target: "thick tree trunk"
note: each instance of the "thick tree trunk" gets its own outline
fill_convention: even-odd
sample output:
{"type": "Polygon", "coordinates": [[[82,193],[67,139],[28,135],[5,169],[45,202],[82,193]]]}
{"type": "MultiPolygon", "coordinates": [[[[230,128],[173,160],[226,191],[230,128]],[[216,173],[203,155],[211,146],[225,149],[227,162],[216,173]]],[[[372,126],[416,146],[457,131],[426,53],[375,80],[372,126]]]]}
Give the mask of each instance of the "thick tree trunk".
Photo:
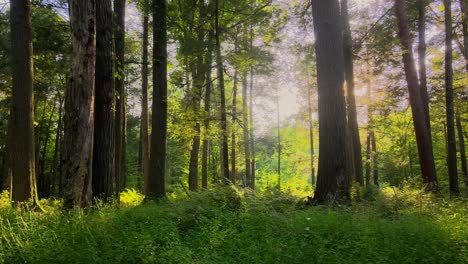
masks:
{"type": "Polygon", "coordinates": [[[427,185],[426,190],[437,190],[437,179],[434,162],[431,138],[425,115],[424,108],[420,91],[412,49],[412,42],[408,22],[406,15],[405,0],[395,0],[396,14],[398,21],[399,35],[403,51],[403,61],[405,74],[409,92],[409,98],[411,107],[419,157],[421,166],[421,173],[424,181],[427,185]]]}
{"type": "Polygon", "coordinates": [[[447,133],[447,160],[449,180],[450,190],[451,194],[458,194],[459,192],[457,169],[455,126],[454,121],[454,101],[453,84],[452,51],[453,53],[452,43],[453,39],[452,26],[451,0],[444,0],[445,34],[446,34],[445,41],[445,87],[446,111],[447,133]]]}
{"type": "Polygon", "coordinates": [[[25,201],[31,198],[37,200],[35,166],[33,112],[33,72],[32,49],[32,37],[30,17],[31,8],[29,0],[14,0],[10,2],[10,18],[12,47],[12,69],[13,73],[12,84],[12,97],[9,126],[7,140],[7,152],[4,177],[12,180],[8,180],[10,189],[10,193],[12,200],[20,202],[25,201]]]}
{"type": "Polygon", "coordinates": [[[419,77],[420,91],[424,110],[424,114],[427,124],[428,129],[429,127],[429,132],[432,142],[432,137],[431,132],[429,104],[429,98],[427,88],[426,58],[426,49],[427,51],[425,35],[426,27],[426,0],[418,0],[418,14],[419,12],[418,21],[419,41],[418,45],[419,61],[419,77]]]}
{"type": "Polygon", "coordinates": [[[465,146],[465,141],[463,135],[463,128],[460,113],[458,109],[457,108],[456,119],[456,123],[458,138],[459,147],[461,163],[462,173],[465,184],[465,188],[468,193],[468,174],[466,157],[465,146]]]}
{"type": "Polygon", "coordinates": [[[142,91],[141,114],[141,160],[144,182],[144,193],[147,194],[148,193],[149,171],[150,152],[149,147],[149,135],[148,100],[148,56],[149,34],[149,7],[148,0],[145,0],[143,9],[143,32],[142,67],[142,91]]]}
{"type": "Polygon", "coordinates": [[[114,78],[113,45],[112,0],[101,0],[96,2],[96,65],[95,88],[95,121],[93,155],[93,174],[92,181],[93,197],[106,201],[114,195],[113,181],[115,156],[115,143],[114,139],[115,133],[115,111],[114,78]]]}
{"type": "Polygon", "coordinates": [[[69,209],[76,207],[86,207],[91,204],[92,188],[91,190],[92,174],[93,144],[94,124],[95,57],[96,46],[95,31],[95,0],[70,0],[69,3],[72,34],[72,50],[71,75],[66,93],[65,105],[64,128],[63,157],[62,155],[62,172],[64,179],[64,208],[69,209]]]}
{"type": "Polygon", "coordinates": [[[217,74],[219,90],[221,99],[221,121],[222,145],[222,172],[225,184],[229,183],[229,158],[228,141],[227,122],[225,90],[224,79],[224,67],[223,58],[221,54],[220,30],[219,23],[219,0],[215,0],[215,25],[216,33],[215,38],[217,70],[217,74]]]}
{"type": "Polygon", "coordinates": [[[165,196],[166,153],[167,129],[167,24],[166,20],[167,12],[167,5],[166,0],[154,0],[152,8],[153,14],[153,94],[152,117],[151,151],[150,160],[150,172],[148,198],[160,198],[165,196]]]}
{"type": "Polygon", "coordinates": [[[247,76],[247,72],[245,72],[242,77],[242,101],[243,109],[242,107],[243,129],[244,146],[245,158],[245,187],[251,187],[251,159],[250,146],[249,133],[248,112],[247,89],[248,83],[247,76]]]}
{"type": "Polygon", "coordinates": [[[345,74],[347,90],[347,106],[348,128],[351,141],[351,149],[354,171],[354,178],[362,187],[364,184],[362,170],[362,156],[358,122],[357,117],[356,105],[354,91],[354,78],[353,55],[353,42],[351,34],[348,11],[348,7],[347,0],[341,0],[341,12],[343,23],[343,42],[344,50],[343,54],[344,56],[345,74]]]}
{"type": "Polygon", "coordinates": [[[212,71],[211,67],[212,63],[212,53],[213,47],[212,42],[214,33],[210,30],[207,42],[207,51],[205,55],[205,65],[206,69],[205,76],[205,88],[204,109],[205,113],[204,126],[204,136],[202,146],[202,188],[207,190],[208,186],[208,169],[209,147],[210,143],[209,138],[209,129],[210,123],[209,119],[210,114],[211,102],[212,82],[211,77],[212,71]]]}
{"type": "Polygon", "coordinates": [[[199,22],[198,37],[197,41],[200,48],[196,51],[196,63],[195,72],[193,76],[193,83],[194,81],[192,97],[193,95],[193,110],[197,118],[194,128],[195,134],[193,137],[189,168],[189,189],[192,191],[197,191],[199,183],[199,157],[200,141],[201,127],[199,119],[200,115],[200,105],[202,96],[202,92],[206,74],[205,75],[206,66],[205,68],[203,57],[204,50],[205,33],[203,29],[203,20],[206,16],[206,10],[204,0],[198,0],[199,18],[199,22]]]}
{"type": "Polygon", "coordinates": [[[312,0],[312,5],[316,42],[315,46],[317,61],[317,78],[319,97],[319,159],[317,180],[317,184],[314,198],[315,202],[320,203],[335,200],[348,199],[349,195],[349,181],[350,175],[346,174],[348,170],[347,163],[347,132],[345,99],[343,94],[344,72],[343,41],[341,29],[339,4],[337,0],[324,1],[318,0],[312,0]]]}
{"type": "Polygon", "coordinates": [[[115,126],[115,167],[115,176],[114,180],[115,186],[115,192],[119,193],[122,180],[124,177],[124,173],[123,169],[124,165],[124,158],[123,146],[125,142],[124,136],[125,132],[124,116],[125,114],[124,108],[125,100],[125,90],[124,77],[125,73],[124,69],[125,49],[125,0],[114,0],[114,34],[115,56],[115,91],[116,95],[115,126]]]}

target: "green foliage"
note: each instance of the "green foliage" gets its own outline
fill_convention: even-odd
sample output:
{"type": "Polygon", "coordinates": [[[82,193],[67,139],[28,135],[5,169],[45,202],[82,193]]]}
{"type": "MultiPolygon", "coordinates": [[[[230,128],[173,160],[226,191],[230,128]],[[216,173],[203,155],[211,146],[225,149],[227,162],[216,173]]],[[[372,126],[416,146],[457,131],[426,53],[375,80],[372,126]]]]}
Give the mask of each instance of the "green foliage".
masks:
{"type": "Polygon", "coordinates": [[[120,194],[120,206],[124,208],[133,207],[139,205],[143,201],[144,197],[145,196],[141,194],[136,191],[136,190],[132,188],[130,189],[126,189],[121,193],[120,194]]]}
{"type": "MultiPolygon", "coordinates": [[[[104,207],[98,210],[89,212],[77,211],[66,213],[56,211],[47,214],[9,209],[0,210],[0,263],[451,263],[463,263],[468,256],[466,200],[451,200],[424,194],[417,190],[385,188],[377,194],[375,201],[363,201],[352,207],[323,207],[298,208],[296,198],[274,192],[262,194],[225,187],[201,193],[194,193],[189,197],[164,200],[157,203],[149,202],[130,208],[104,207]]],[[[120,196],[134,199],[141,196],[130,189],[120,196]]]]}

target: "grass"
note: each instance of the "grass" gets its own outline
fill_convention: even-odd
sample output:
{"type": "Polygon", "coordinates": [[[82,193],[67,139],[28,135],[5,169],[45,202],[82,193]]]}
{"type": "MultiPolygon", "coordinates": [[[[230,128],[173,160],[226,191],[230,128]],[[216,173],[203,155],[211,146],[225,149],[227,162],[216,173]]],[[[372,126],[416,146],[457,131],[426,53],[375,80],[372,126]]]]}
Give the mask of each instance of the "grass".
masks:
{"type": "Polygon", "coordinates": [[[467,263],[468,257],[467,202],[463,199],[446,200],[412,190],[399,190],[387,188],[382,191],[364,194],[367,199],[350,206],[323,206],[302,208],[296,198],[281,194],[256,194],[228,188],[223,188],[185,197],[168,199],[157,203],[147,203],[138,205],[142,197],[134,191],[126,192],[124,207],[106,206],[88,212],[78,211],[65,213],[53,209],[59,207],[56,201],[48,204],[48,213],[39,213],[25,209],[14,209],[7,207],[0,209],[0,263],[227,263],[451,263],[467,263]]]}

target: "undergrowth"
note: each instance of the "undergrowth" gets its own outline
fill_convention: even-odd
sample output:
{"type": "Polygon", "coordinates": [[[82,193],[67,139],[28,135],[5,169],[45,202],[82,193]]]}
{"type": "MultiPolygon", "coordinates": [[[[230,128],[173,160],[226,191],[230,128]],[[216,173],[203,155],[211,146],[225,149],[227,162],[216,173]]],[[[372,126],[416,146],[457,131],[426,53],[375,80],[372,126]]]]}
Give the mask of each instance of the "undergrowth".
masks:
{"type": "Polygon", "coordinates": [[[262,194],[230,188],[221,188],[200,193],[193,193],[156,202],[141,203],[143,197],[134,190],[126,191],[120,198],[121,205],[106,205],[94,210],[65,212],[60,211],[60,201],[47,201],[47,213],[41,213],[26,209],[4,206],[0,211],[0,263],[258,263],[465,263],[468,258],[467,201],[461,198],[450,200],[410,189],[361,190],[361,199],[355,201],[352,206],[328,206],[302,207],[299,198],[272,192],[262,194]]]}

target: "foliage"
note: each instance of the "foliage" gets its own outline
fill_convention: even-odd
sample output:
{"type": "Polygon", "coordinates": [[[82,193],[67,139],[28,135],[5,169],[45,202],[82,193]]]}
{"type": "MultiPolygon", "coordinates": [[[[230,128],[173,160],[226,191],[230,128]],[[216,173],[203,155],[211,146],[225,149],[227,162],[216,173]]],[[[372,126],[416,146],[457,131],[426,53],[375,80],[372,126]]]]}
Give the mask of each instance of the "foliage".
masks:
{"type": "MultiPolygon", "coordinates": [[[[452,263],[463,263],[468,256],[467,208],[465,199],[452,200],[425,194],[413,189],[385,188],[377,194],[375,201],[362,201],[351,207],[323,207],[302,208],[297,206],[297,198],[276,193],[262,194],[246,191],[242,193],[235,189],[227,187],[183,197],[157,202],[151,202],[128,208],[105,207],[90,212],[76,211],[67,213],[58,211],[47,214],[21,210],[1,209],[0,214],[0,263],[452,263]]],[[[127,191],[126,195],[134,197],[139,196],[133,191],[127,191]]]]}

